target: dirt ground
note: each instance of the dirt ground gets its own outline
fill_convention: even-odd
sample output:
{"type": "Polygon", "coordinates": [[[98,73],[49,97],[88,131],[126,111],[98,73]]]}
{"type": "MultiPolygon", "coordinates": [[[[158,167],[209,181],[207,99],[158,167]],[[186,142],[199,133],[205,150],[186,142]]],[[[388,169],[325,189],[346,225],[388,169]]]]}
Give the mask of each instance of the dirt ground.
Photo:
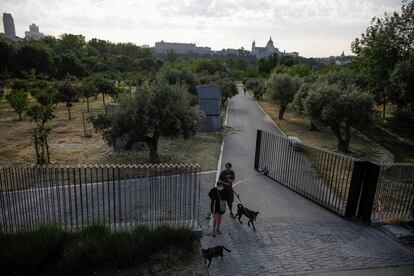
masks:
{"type": "MultiPolygon", "coordinates": [[[[278,109],[276,105],[268,100],[264,99],[257,102],[262,108],[288,136],[295,136],[302,140],[304,143],[334,150],[337,150],[337,141],[336,139],[329,129],[320,129],[320,131],[309,131],[309,121],[305,118],[296,114],[289,106],[288,110],[285,112],[283,120],[278,119],[278,109]]],[[[386,162],[393,161],[393,154],[382,146],[372,141],[367,137],[361,133],[354,133],[351,141],[350,148],[351,154],[357,157],[369,160],[386,162]]]]}
{"type": "MultiPolygon", "coordinates": [[[[103,140],[100,134],[94,132],[91,123],[87,120],[91,114],[95,114],[103,111],[102,98],[100,94],[97,99],[90,98],[90,112],[86,113],[86,102],[82,101],[75,103],[71,110],[72,120],[68,120],[68,113],[64,104],[58,104],[55,113],[55,118],[49,123],[53,128],[49,139],[51,164],[74,164],[107,163],[111,164],[118,163],[135,163],[148,161],[148,154],[147,150],[130,152],[114,152],[103,140]]],[[[3,98],[0,103],[0,164],[26,165],[35,163],[35,154],[31,134],[34,124],[26,118],[20,122],[17,115],[3,98]]],[[[216,169],[222,137],[221,133],[208,134],[200,133],[189,139],[161,139],[159,147],[159,152],[162,162],[199,163],[203,170],[216,169]]],[[[105,102],[110,102],[109,97],[105,102]]]]}

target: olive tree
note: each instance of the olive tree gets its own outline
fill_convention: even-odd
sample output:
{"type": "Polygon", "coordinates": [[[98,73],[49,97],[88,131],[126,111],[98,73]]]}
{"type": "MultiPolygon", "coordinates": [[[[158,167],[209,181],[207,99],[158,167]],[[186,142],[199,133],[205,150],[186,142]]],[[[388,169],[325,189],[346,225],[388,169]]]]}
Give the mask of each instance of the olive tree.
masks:
{"type": "Polygon", "coordinates": [[[109,145],[114,146],[118,139],[122,139],[126,141],[124,148],[126,150],[131,149],[135,143],[143,142],[149,147],[149,158],[151,162],[159,162],[158,149],[158,145],[160,137],[175,137],[182,136],[185,138],[195,135],[201,122],[202,114],[197,107],[191,105],[188,91],[183,87],[175,85],[169,85],[162,82],[157,83],[153,86],[139,86],[134,94],[121,96],[118,107],[110,112],[100,114],[92,119],[95,130],[101,132],[104,138],[109,145]]]}
{"type": "Polygon", "coordinates": [[[22,114],[23,116],[23,113],[27,107],[28,103],[28,93],[23,90],[19,89],[13,89],[10,93],[6,95],[6,100],[15,111],[18,115],[20,121],[21,120],[23,119],[22,114]]]}
{"type": "Polygon", "coordinates": [[[32,135],[35,148],[37,164],[43,165],[50,163],[50,155],[49,151],[48,138],[52,128],[52,127],[46,123],[54,117],[54,105],[51,104],[47,105],[36,104],[28,108],[26,113],[30,120],[35,122],[36,126],[33,130],[33,135],[32,135]]]}
{"type": "Polygon", "coordinates": [[[266,84],[267,93],[269,93],[273,101],[277,101],[279,104],[279,119],[282,119],[288,104],[293,101],[295,95],[300,87],[300,82],[298,79],[287,74],[272,73],[266,84]]]}
{"type": "MultiPolygon", "coordinates": [[[[308,96],[314,85],[313,85],[309,83],[304,83],[299,90],[295,95],[292,103],[296,113],[300,115],[306,115],[305,105],[305,101],[308,96]]],[[[310,131],[318,131],[318,128],[315,123],[311,118],[309,128],[310,131]]]]}
{"type": "Polygon", "coordinates": [[[73,106],[73,102],[74,102],[78,101],[80,94],[80,88],[71,78],[67,77],[62,81],[58,83],[57,84],[57,88],[59,92],[58,97],[59,102],[65,103],[68,113],[68,119],[71,120],[71,109],[69,109],[73,106]]]}
{"type": "Polygon", "coordinates": [[[262,98],[265,91],[265,89],[264,84],[262,80],[257,78],[251,78],[246,81],[245,85],[247,89],[252,91],[255,99],[259,100],[262,98]]]}
{"type": "Polygon", "coordinates": [[[338,142],[337,149],[341,152],[349,152],[349,146],[351,139],[351,128],[357,126],[365,126],[371,122],[374,111],[374,98],[370,93],[363,92],[351,87],[345,90],[336,85],[324,83],[320,83],[314,90],[310,91],[304,103],[306,115],[319,124],[329,127],[336,138],[338,142]]]}
{"type": "Polygon", "coordinates": [[[96,95],[98,91],[92,79],[86,78],[82,81],[82,83],[80,87],[80,95],[86,100],[87,106],[87,112],[91,111],[90,110],[89,105],[89,98],[90,98],[96,95]]]}

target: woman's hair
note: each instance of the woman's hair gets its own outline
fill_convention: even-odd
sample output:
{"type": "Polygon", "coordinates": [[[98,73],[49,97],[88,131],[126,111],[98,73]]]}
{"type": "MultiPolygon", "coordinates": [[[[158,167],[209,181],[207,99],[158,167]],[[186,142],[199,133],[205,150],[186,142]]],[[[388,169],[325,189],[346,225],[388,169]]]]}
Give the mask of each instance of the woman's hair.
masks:
{"type": "Polygon", "coordinates": [[[227,163],[226,162],[225,167],[230,167],[231,169],[232,165],[231,163],[227,163]]]}
{"type": "Polygon", "coordinates": [[[219,185],[222,186],[224,184],[220,181],[217,181],[216,185],[219,186],[219,185]]]}

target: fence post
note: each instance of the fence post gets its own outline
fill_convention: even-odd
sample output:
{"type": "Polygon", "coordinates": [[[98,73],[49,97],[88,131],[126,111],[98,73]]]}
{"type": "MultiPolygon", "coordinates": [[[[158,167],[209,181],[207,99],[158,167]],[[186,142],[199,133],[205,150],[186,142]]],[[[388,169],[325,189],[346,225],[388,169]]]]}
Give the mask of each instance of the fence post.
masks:
{"type": "Polygon", "coordinates": [[[354,161],[354,164],[351,179],[348,196],[347,201],[345,213],[345,218],[350,218],[356,215],[361,192],[362,184],[364,179],[364,175],[366,168],[366,162],[364,161],[354,161]]]}
{"type": "Polygon", "coordinates": [[[362,188],[359,207],[358,213],[358,217],[363,221],[370,222],[372,210],[375,198],[376,190],[380,172],[381,167],[374,163],[370,162],[366,162],[365,176],[362,188]]]}
{"type": "Polygon", "coordinates": [[[254,165],[254,169],[258,170],[259,168],[260,152],[261,144],[262,130],[257,130],[256,142],[255,155],[254,165]]]}

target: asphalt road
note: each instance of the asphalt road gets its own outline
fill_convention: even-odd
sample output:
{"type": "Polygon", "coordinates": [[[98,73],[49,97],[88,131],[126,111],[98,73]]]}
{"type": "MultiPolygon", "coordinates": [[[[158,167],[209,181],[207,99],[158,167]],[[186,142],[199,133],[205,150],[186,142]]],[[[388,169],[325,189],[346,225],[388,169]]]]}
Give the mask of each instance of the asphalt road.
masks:
{"type": "MultiPolygon", "coordinates": [[[[244,223],[240,224],[225,213],[222,225],[222,235],[211,237],[211,227],[205,228],[201,243],[203,248],[213,247],[217,245],[224,245],[233,252],[225,252],[224,260],[214,259],[210,268],[210,275],[289,275],[326,273],[322,275],[343,275],[340,271],[358,270],[355,275],[361,275],[359,270],[410,264],[414,264],[414,256],[413,252],[394,241],[378,230],[365,225],[346,220],[294,192],[266,176],[257,176],[246,180],[235,187],[236,192],[240,193],[244,206],[260,213],[255,223],[257,231],[253,232],[247,225],[247,220],[243,217],[244,223]]],[[[257,174],[253,168],[257,129],[280,134],[279,130],[251,98],[245,96],[242,87],[238,86],[239,94],[230,100],[227,123],[229,130],[224,139],[224,147],[222,163],[232,162],[236,177],[236,181],[257,174]]],[[[375,275],[408,275],[406,270],[391,270],[375,269],[375,275]]],[[[272,152],[276,155],[281,152],[272,152]]]]}
{"type": "MultiPolygon", "coordinates": [[[[272,121],[258,106],[252,99],[244,95],[243,88],[238,85],[239,94],[231,99],[228,114],[227,125],[229,129],[229,134],[224,137],[224,148],[222,160],[223,165],[227,162],[232,163],[236,176],[236,182],[241,179],[258,174],[253,168],[256,140],[257,129],[283,135],[278,128],[272,121]]],[[[259,211],[261,218],[269,217],[292,221],[312,219],[337,219],[338,217],[325,209],[317,205],[268,178],[264,176],[256,176],[245,180],[235,187],[236,192],[240,194],[241,199],[248,208],[259,211]]]]}

